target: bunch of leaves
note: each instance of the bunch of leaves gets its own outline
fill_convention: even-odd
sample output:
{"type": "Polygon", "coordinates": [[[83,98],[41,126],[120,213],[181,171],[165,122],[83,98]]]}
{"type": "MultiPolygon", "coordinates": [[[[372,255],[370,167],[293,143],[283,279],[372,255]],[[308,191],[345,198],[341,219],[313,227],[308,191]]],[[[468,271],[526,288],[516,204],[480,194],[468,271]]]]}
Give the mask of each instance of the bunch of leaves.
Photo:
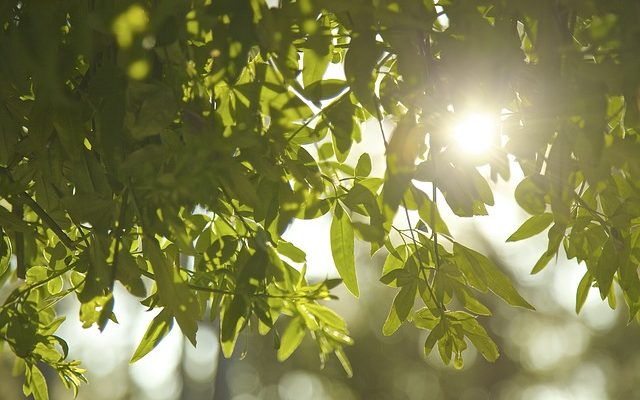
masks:
{"type": "Polygon", "coordinates": [[[510,158],[516,161],[526,176],[515,191],[515,200],[532,216],[509,240],[524,240],[549,228],[549,245],[532,272],[543,269],[563,245],[568,256],[585,263],[587,270],[577,292],[578,312],[592,285],[615,307],[616,282],[634,319],[640,307],[640,280],[638,276],[638,128],[637,25],[628,2],[442,0],[437,3],[408,0],[298,0],[270,7],[262,0],[83,1],[5,2],[0,8],[0,58],[11,61],[0,64],[0,274],[3,282],[24,279],[0,308],[0,338],[17,356],[17,372],[25,371],[25,393],[44,400],[48,394],[39,367],[55,368],[65,384],[75,389],[84,378],[77,361],[66,361],[67,344],[54,333],[61,322],[53,306],[63,297],[76,295],[84,327],[115,324],[113,288],[117,281],[156,314],[133,356],[133,362],[151,351],[176,324],[194,346],[199,320],[218,320],[223,355],[231,356],[240,332],[255,324],[263,335],[272,331],[280,361],[290,356],[308,331],[318,345],[322,363],[333,353],[351,374],[343,346],[352,344],[344,321],[320,301],[334,298],[330,291],[338,281],[307,282],[305,253],[281,237],[294,219],[314,219],[331,212],[331,250],[339,275],[351,293],[358,296],[354,240],[369,243],[371,252],[388,251],[381,282],[399,289],[382,332],[392,334],[405,320],[430,331],[425,344],[426,354],[437,345],[442,361],[462,367],[462,353],[471,342],[487,360],[495,360],[499,352],[476,317],[490,315],[481,294],[490,291],[512,305],[533,309],[516,291],[508,278],[485,256],[455,241],[438,210],[445,203],[459,217],[483,216],[494,202],[492,189],[476,167],[487,165],[493,179],[510,177],[510,158]],[[495,116],[509,109],[501,123],[506,146],[497,141],[488,155],[462,156],[449,134],[453,120],[479,104],[495,116]],[[361,122],[377,119],[386,152],[384,177],[373,176],[370,156],[350,157],[353,143],[362,140],[361,122]],[[277,321],[283,314],[288,322],[280,334],[277,321]],[[395,123],[386,133],[386,121],[395,123]]]}

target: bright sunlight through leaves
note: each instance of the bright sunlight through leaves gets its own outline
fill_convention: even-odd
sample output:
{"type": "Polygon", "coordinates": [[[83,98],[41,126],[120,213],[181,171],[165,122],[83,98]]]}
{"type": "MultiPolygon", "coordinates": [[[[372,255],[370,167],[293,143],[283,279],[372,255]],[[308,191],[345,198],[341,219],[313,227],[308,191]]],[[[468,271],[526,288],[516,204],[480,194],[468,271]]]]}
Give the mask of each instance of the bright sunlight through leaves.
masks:
{"type": "Polygon", "coordinates": [[[457,145],[465,152],[473,154],[481,154],[487,152],[495,142],[497,134],[497,123],[494,118],[488,115],[479,113],[466,114],[459,122],[454,125],[453,132],[453,136],[457,145]]]}

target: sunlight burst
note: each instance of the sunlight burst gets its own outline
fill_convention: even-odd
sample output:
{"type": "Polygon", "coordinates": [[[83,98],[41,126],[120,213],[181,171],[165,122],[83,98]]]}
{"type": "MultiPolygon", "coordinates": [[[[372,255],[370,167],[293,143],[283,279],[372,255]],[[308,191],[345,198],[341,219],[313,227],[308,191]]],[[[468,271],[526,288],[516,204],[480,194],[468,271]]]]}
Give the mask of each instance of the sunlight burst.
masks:
{"type": "Polygon", "coordinates": [[[491,117],[484,114],[475,113],[467,115],[454,126],[453,131],[453,136],[459,147],[465,152],[473,154],[481,154],[487,152],[495,142],[497,134],[497,122],[491,117]]]}

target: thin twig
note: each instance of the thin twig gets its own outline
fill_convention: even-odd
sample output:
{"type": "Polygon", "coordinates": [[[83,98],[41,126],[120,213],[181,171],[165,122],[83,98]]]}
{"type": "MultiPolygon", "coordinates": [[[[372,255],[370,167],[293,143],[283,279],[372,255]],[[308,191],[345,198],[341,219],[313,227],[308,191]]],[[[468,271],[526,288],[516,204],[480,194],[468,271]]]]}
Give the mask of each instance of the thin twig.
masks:
{"type": "Polygon", "coordinates": [[[306,127],[314,120],[325,113],[330,109],[337,104],[342,100],[344,96],[348,96],[351,91],[351,87],[350,89],[345,90],[342,94],[325,107],[321,109],[316,113],[312,116],[307,119],[292,135],[287,138],[287,143],[289,143],[306,127]]]}
{"type": "Polygon", "coordinates": [[[439,265],[438,242],[438,236],[436,226],[436,216],[435,214],[437,206],[437,191],[436,176],[435,167],[436,169],[435,155],[432,155],[433,166],[434,172],[434,178],[432,184],[432,196],[433,206],[431,207],[431,211],[432,235],[432,239],[434,243],[434,259],[436,270],[439,270],[439,265]]]}
{"type": "Polygon", "coordinates": [[[76,250],[77,246],[75,242],[68,237],[68,236],[44,209],[32,198],[28,194],[24,193],[20,193],[18,196],[19,201],[29,206],[58,237],[63,244],[68,248],[72,250],[76,250]]]}
{"type": "Polygon", "coordinates": [[[233,204],[233,200],[224,187],[225,186],[220,186],[220,188],[223,194],[227,201],[234,211],[235,215],[237,215],[248,232],[253,232],[254,230],[245,220],[243,216],[240,213],[239,209],[233,204]]]}
{"type": "Polygon", "coordinates": [[[63,269],[56,272],[42,281],[36,282],[19,291],[16,295],[14,299],[0,306],[0,310],[4,309],[17,302],[26,295],[33,290],[38,288],[46,284],[50,281],[72,270],[76,266],[73,264],[67,266],[63,269]]]}
{"type": "MultiPolygon", "coordinates": [[[[32,198],[27,193],[23,192],[17,195],[18,202],[28,205],[46,224],[58,237],[63,244],[70,249],[75,250],[76,248],[76,243],[70,239],[67,235],[46,211],[32,198]]],[[[8,168],[0,166],[0,170],[4,173],[11,182],[15,182],[8,168]]],[[[16,214],[22,209],[20,204],[13,204],[12,206],[17,209],[16,214]]],[[[19,219],[23,219],[22,214],[19,219]]]]}
{"type": "MultiPolygon", "coordinates": [[[[288,300],[292,300],[304,299],[311,300],[324,299],[324,297],[318,297],[307,295],[297,295],[293,294],[289,295],[285,294],[280,295],[261,292],[262,293],[244,293],[223,289],[206,286],[201,286],[190,283],[187,283],[188,287],[193,290],[235,296],[243,296],[265,298],[275,298],[288,300]]],[[[155,281],[155,273],[140,269],[140,273],[144,276],[155,281]]]]}
{"type": "MultiPolygon", "coordinates": [[[[438,302],[432,287],[429,283],[426,267],[421,258],[417,240],[416,241],[406,203],[403,196],[402,202],[402,206],[404,209],[407,222],[409,228],[410,236],[415,248],[415,253],[418,260],[420,272],[422,275],[429,294],[441,311],[445,310],[443,302],[438,302]]],[[[388,149],[388,143],[382,121],[382,116],[380,110],[379,104],[376,104],[377,119],[380,131],[386,151],[388,149]]]]}
{"type": "Polygon", "coordinates": [[[579,206],[585,209],[591,213],[594,218],[598,221],[605,230],[610,231],[609,226],[603,217],[602,214],[597,211],[593,209],[580,197],[576,194],[575,196],[576,200],[577,201],[579,206]]]}
{"type": "Polygon", "coordinates": [[[283,295],[264,293],[265,292],[255,293],[241,293],[228,290],[221,289],[205,286],[201,286],[192,284],[188,284],[189,288],[199,291],[211,292],[212,293],[224,294],[234,296],[240,295],[252,297],[269,298],[274,298],[290,300],[295,300],[302,299],[313,300],[322,299],[321,297],[309,296],[310,295],[281,294],[283,295]]]}

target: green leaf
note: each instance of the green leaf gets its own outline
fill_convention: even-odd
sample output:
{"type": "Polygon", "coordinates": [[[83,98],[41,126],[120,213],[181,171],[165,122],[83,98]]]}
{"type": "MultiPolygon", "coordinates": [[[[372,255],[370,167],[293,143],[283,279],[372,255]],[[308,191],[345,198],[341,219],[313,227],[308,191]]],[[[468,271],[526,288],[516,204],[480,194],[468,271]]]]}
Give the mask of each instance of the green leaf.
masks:
{"type": "Polygon", "coordinates": [[[404,198],[404,194],[411,183],[415,166],[415,160],[419,155],[421,147],[424,145],[424,127],[418,124],[410,112],[408,113],[398,121],[387,147],[386,162],[387,167],[384,184],[380,198],[382,214],[385,221],[385,231],[388,231],[399,206],[404,198]]]}
{"type": "Polygon", "coordinates": [[[178,99],[174,95],[171,87],[167,84],[150,84],[138,82],[129,82],[129,91],[133,103],[127,110],[126,125],[134,139],[141,140],[147,137],[158,135],[171,123],[175,116],[178,106],[178,99]],[[134,108],[138,110],[135,114],[132,112],[134,108]]]}
{"type": "Polygon", "coordinates": [[[495,361],[499,356],[499,351],[494,341],[489,336],[486,331],[478,322],[475,318],[463,319],[461,323],[465,334],[476,348],[483,356],[487,360],[491,362],[495,361]]]}
{"type": "Polygon", "coordinates": [[[58,137],[63,148],[72,159],[79,159],[81,156],[81,149],[84,136],[83,121],[81,117],[81,108],[79,104],[71,103],[53,112],[53,124],[58,137]]]}
{"type": "Polygon", "coordinates": [[[552,253],[546,252],[542,254],[542,255],[538,260],[532,269],[530,273],[532,275],[537,273],[544,269],[548,264],[554,256],[554,254],[552,253]]]}
{"type": "Polygon", "coordinates": [[[394,270],[401,269],[409,256],[409,249],[410,249],[408,245],[400,245],[388,254],[383,265],[382,274],[383,277],[389,273],[394,270]]]}
{"type": "MultiPolygon", "coordinates": [[[[475,215],[487,215],[486,204],[493,204],[493,196],[491,190],[485,180],[474,167],[460,167],[456,165],[444,163],[437,166],[437,184],[451,210],[457,215],[463,217],[471,217],[475,215]]],[[[429,160],[421,164],[421,169],[432,167],[432,161],[429,160]]]]}
{"type": "Polygon", "coordinates": [[[531,214],[541,214],[545,212],[546,206],[545,197],[547,185],[545,179],[542,175],[533,175],[528,177],[527,177],[519,183],[515,190],[514,196],[518,204],[526,211],[531,214]]]}
{"type": "Polygon", "coordinates": [[[322,78],[332,58],[332,54],[324,49],[324,54],[319,54],[316,50],[311,49],[303,51],[304,57],[304,67],[302,71],[303,81],[304,86],[308,87],[315,83],[321,83],[322,78]]]}
{"type": "Polygon", "coordinates": [[[187,284],[174,265],[166,258],[155,239],[145,236],[143,240],[143,249],[144,253],[150,262],[155,276],[158,289],[159,302],[166,307],[168,313],[174,316],[181,330],[191,343],[195,346],[196,342],[196,333],[198,329],[197,320],[200,315],[200,308],[197,297],[190,290],[187,284]]]}
{"type": "Polygon", "coordinates": [[[437,205],[423,192],[412,185],[410,189],[418,206],[418,212],[420,219],[428,225],[431,229],[435,229],[438,233],[442,233],[451,237],[448,227],[440,215],[437,205]]]}
{"type": "Polygon", "coordinates": [[[78,222],[88,222],[95,226],[106,230],[111,223],[112,215],[115,208],[113,199],[103,197],[96,193],[86,193],[84,194],[76,194],[72,196],[67,196],[61,199],[62,202],[71,216],[78,222]]]}
{"type": "Polygon", "coordinates": [[[382,217],[377,203],[375,190],[370,189],[370,188],[364,185],[369,181],[365,179],[353,185],[353,186],[349,191],[347,195],[343,200],[346,205],[353,211],[371,218],[372,224],[380,221],[382,217]]]}
{"type": "Polygon", "coordinates": [[[591,288],[593,282],[593,278],[589,271],[587,271],[579,283],[576,295],[576,304],[575,309],[577,314],[579,314],[587,298],[589,292],[591,288]]]}
{"type": "Polygon", "coordinates": [[[147,291],[141,276],[140,270],[137,265],[135,259],[127,249],[121,249],[120,250],[116,272],[116,279],[121,282],[126,289],[133,295],[139,297],[146,297],[147,291]]]}
{"type": "Polygon", "coordinates": [[[449,332],[446,332],[443,336],[438,342],[438,351],[441,359],[446,366],[450,363],[453,350],[453,341],[449,332]]]}
{"type": "Polygon", "coordinates": [[[358,238],[362,240],[373,244],[372,245],[376,244],[380,245],[384,238],[384,232],[380,227],[367,224],[359,222],[352,222],[352,226],[358,238]]]}
{"type": "Polygon", "coordinates": [[[348,216],[340,204],[336,203],[333,218],[330,229],[331,248],[334,261],[337,270],[343,280],[345,285],[354,296],[359,297],[359,292],[355,267],[354,232],[348,216]]]}
{"type": "Polygon", "coordinates": [[[304,323],[301,317],[296,317],[292,319],[282,335],[280,339],[280,346],[277,352],[277,357],[279,361],[283,361],[289,358],[301,343],[305,335],[306,331],[304,323]]]}
{"type": "Polygon", "coordinates": [[[9,237],[0,229],[0,282],[4,281],[3,279],[5,274],[9,269],[11,263],[12,247],[11,241],[9,237]]]}
{"type": "Polygon", "coordinates": [[[343,349],[338,347],[335,351],[336,356],[338,359],[344,370],[349,378],[353,377],[353,370],[350,362],[343,349]]]}
{"type": "Polygon", "coordinates": [[[33,393],[34,400],[48,400],[49,398],[48,389],[46,381],[42,373],[39,368],[35,365],[31,365],[30,372],[30,388],[32,395],[33,393]]]}
{"type": "Polygon", "coordinates": [[[512,284],[509,278],[492,262],[485,256],[458,243],[454,243],[453,249],[455,261],[467,278],[471,280],[476,285],[481,284],[477,288],[481,290],[486,285],[490,290],[509,304],[533,310],[536,309],[524,299],[517,291],[512,284]]]}
{"type": "Polygon", "coordinates": [[[613,311],[617,308],[617,302],[615,289],[614,285],[611,285],[607,296],[608,304],[613,311]]]}
{"type": "Polygon", "coordinates": [[[363,153],[358,160],[355,169],[355,176],[362,177],[367,177],[371,173],[372,167],[370,155],[367,153],[363,153]]]}
{"type": "Polygon", "coordinates": [[[248,304],[244,297],[240,295],[235,295],[223,308],[221,315],[221,320],[220,339],[224,356],[228,358],[232,355],[238,335],[245,323],[248,311],[248,304]]]}
{"type": "Polygon", "coordinates": [[[54,295],[59,293],[62,291],[64,282],[62,278],[63,277],[58,277],[51,279],[47,284],[47,290],[50,294],[54,295]]]}
{"type": "MultiPolygon", "coordinates": [[[[322,104],[322,100],[330,100],[342,94],[348,88],[346,80],[326,79],[317,81],[305,86],[304,94],[306,94],[316,105],[321,106],[322,104]]],[[[309,133],[301,132],[302,135],[307,137],[311,134],[312,143],[318,142],[320,138],[319,132],[309,129],[309,133]]],[[[299,143],[301,138],[296,137],[299,143]]]]}
{"type": "Polygon", "coordinates": [[[111,267],[107,264],[106,259],[102,245],[104,238],[99,236],[94,236],[90,247],[83,253],[82,257],[87,264],[88,268],[85,283],[81,292],[79,293],[78,298],[83,303],[88,302],[96,297],[104,295],[111,284],[110,279],[111,275],[109,271],[111,267]]]}
{"type": "Polygon", "coordinates": [[[173,318],[166,309],[163,309],[151,322],[136,349],[129,363],[134,363],[145,356],[159,344],[170,331],[173,325],[173,318]]]}
{"type": "Polygon", "coordinates": [[[392,335],[407,318],[409,315],[414,304],[416,295],[417,283],[414,282],[402,287],[394,299],[394,300],[387,318],[383,326],[383,333],[386,337],[392,335]]]}
{"type": "Polygon", "coordinates": [[[330,21],[328,17],[324,16],[316,22],[316,26],[314,27],[315,33],[309,36],[306,42],[308,48],[303,50],[304,57],[303,60],[303,68],[302,73],[303,83],[306,89],[312,83],[321,81],[327,68],[330,63],[333,56],[332,52],[333,48],[331,35],[327,32],[330,27],[330,21]]]}
{"type": "Polygon", "coordinates": [[[531,274],[535,274],[539,272],[547,266],[549,262],[557,253],[560,245],[565,236],[566,226],[561,224],[556,223],[548,230],[548,244],[547,249],[539,259],[536,263],[532,269],[531,274]]]}
{"type": "Polygon", "coordinates": [[[599,258],[595,270],[591,271],[596,282],[597,282],[601,297],[604,300],[608,295],[610,291],[610,287],[612,284],[614,275],[618,267],[619,260],[618,262],[619,253],[615,250],[614,239],[610,238],[605,244],[603,248],[602,253],[599,258]]]}
{"type": "Polygon", "coordinates": [[[479,196],[483,203],[491,206],[494,205],[494,200],[493,193],[489,185],[485,179],[478,171],[476,168],[472,168],[469,174],[474,187],[479,196]]]}
{"type": "Polygon", "coordinates": [[[544,214],[535,215],[531,217],[520,226],[507,240],[507,242],[513,242],[529,238],[540,233],[546,229],[553,221],[553,215],[550,213],[542,213],[544,214]]]}
{"type": "Polygon", "coordinates": [[[11,231],[24,232],[30,231],[31,229],[27,223],[20,218],[15,215],[2,206],[0,206],[0,226],[11,231]]]}
{"type": "Polygon", "coordinates": [[[440,317],[436,316],[430,308],[425,307],[415,312],[413,321],[416,327],[423,329],[432,330],[437,326],[440,320],[440,317]]]}
{"type": "Polygon", "coordinates": [[[108,295],[102,296],[95,296],[90,300],[81,304],[80,309],[80,319],[83,324],[83,328],[88,328],[96,323],[100,331],[104,330],[109,319],[113,317],[113,305],[114,307],[113,293],[109,293],[108,295]]]}
{"type": "Polygon", "coordinates": [[[376,116],[376,104],[374,100],[374,89],[376,77],[374,75],[376,62],[382,55],[382,49],[377,44],[373,32],[362,34],[354,37],[351,42],[345,58],[344,69],[347,80],[358,100],[372,115],[376,116]]]}
{"type": "Polygon", "coordinates": [[[305,252],[297,247],[291,243],[283,240],[279,240],[277,247],[277,252],[292,260],[293,262],[302,263],[306,262],[306,256],[305,252]]]}
{"type": "Polygon", "coordinates": [[[441,320],[433,329],[427,337],[425,341],[424,348],[424,353],[425,357],[429,355],[435,345],[439,340],[445,336],[447,330],[445,321],[441,320]]]}
{"type": "Polygon", "coordinates": [[[476,314],[490,316],[488,315],[492,315],[491,311],[475,297],[467,287],[463,285],[456,285],[456,293],[465,308],[470,311],[476,314]]]}
{"type": "Polygon", "coordinates": [[[342,331],[346,331],[346,323],[342,317],[329,308],[325,306],[318,304],[313,303],[309,303],[305,305],[321,322],[342,331]]]}

